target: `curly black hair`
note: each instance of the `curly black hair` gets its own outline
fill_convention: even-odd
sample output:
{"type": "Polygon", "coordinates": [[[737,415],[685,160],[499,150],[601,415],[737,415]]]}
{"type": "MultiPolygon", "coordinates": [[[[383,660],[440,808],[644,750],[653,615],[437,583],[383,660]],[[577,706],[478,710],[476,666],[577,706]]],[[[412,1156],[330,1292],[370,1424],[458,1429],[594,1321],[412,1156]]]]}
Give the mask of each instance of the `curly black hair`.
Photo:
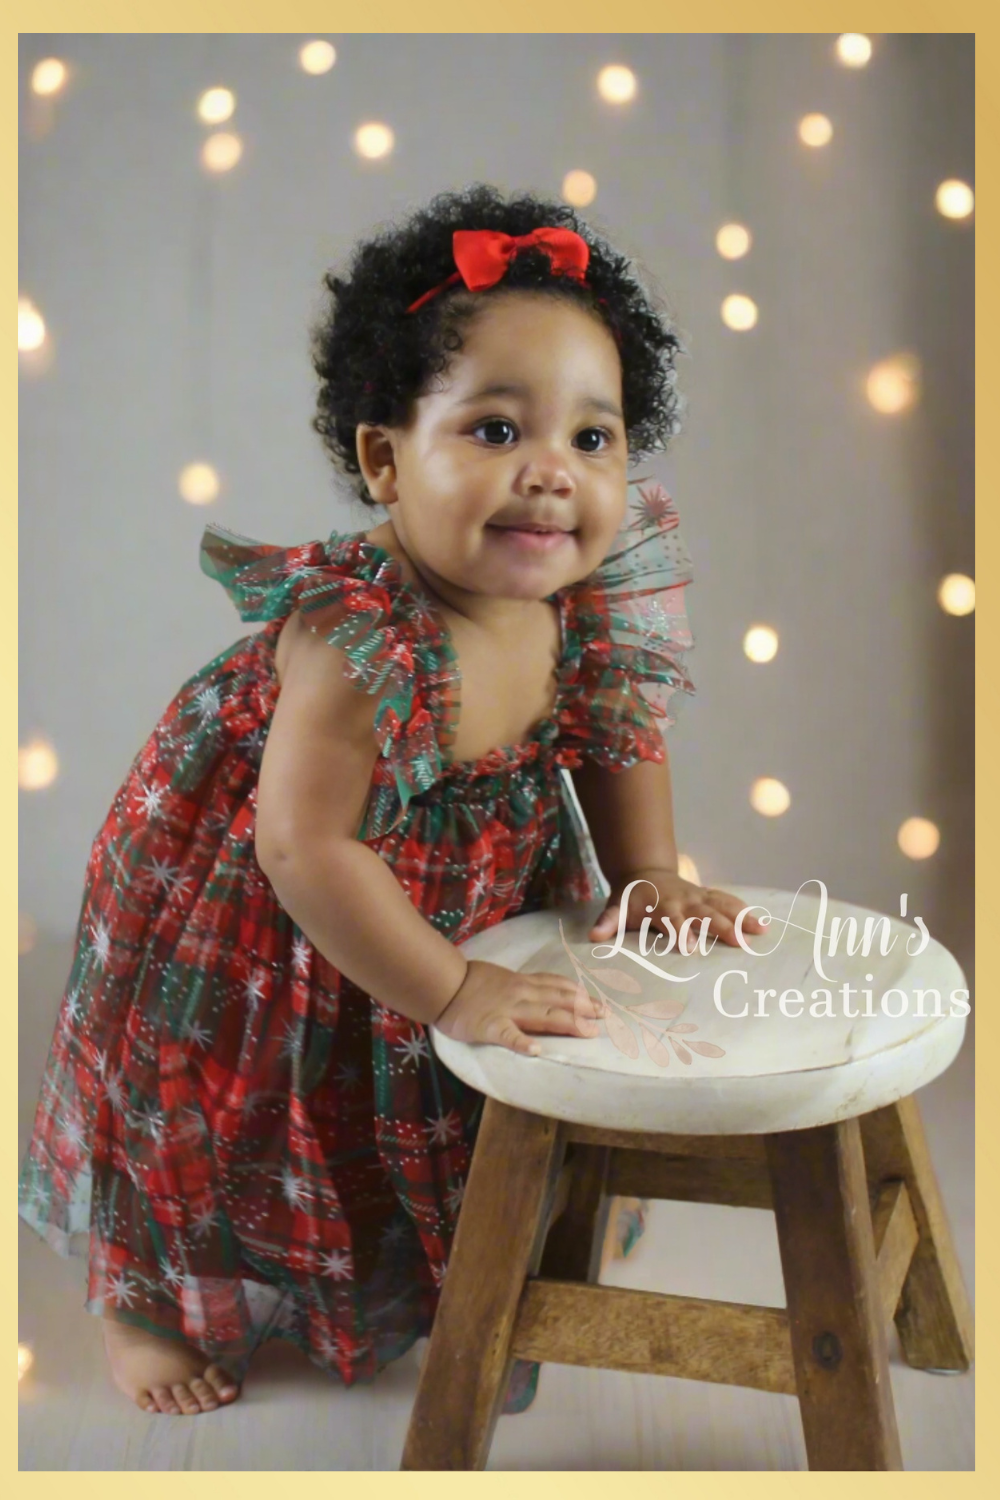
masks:
{"type": "MultiPolygon", "coordinates": [[[[679,427],[683,399],[676,390],[675,356],[685,350],[664,305],[648,293],[630,270],[629,261],[601,238],[567,204],[523,191],[507,198],[494,186],[480,182],[460,192],[440,192],[426,207],[356,245],[345,278],[327,271],[323,282],[331,295],[322,319],[311,331],[313,365],[320,381],[312,427],[320,436],[336,469],[353,477],[361,473],[355,450],[358,423],[406,427],[414,404],[463,346],[461,331],[488,297],[524,288],[579,303],[600,318],[616,337],[622,366],[623,405],[630,465],[664,449],[679,427]],[[585,287],[570,277],[553,273],[547,254],[534,246],[516,255],[498,286],[472,294],[459,282],[408,316],[409,305],[455,272],[452,237],[454,230],[488,228],[519,236],[543,226],[571,227],[591,247],[585,287]]],[[[363,479],[353,487],[364,504],[375,505],[363,479]]]]}

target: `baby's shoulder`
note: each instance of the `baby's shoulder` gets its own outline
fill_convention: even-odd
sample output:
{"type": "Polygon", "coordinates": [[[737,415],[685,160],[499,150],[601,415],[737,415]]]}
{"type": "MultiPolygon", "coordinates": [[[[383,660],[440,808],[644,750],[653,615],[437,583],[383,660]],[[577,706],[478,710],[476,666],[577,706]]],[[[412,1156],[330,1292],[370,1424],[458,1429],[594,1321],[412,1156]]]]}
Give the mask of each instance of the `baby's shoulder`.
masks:
{"type": "Polygon", "coordinates": [[[331,625],[339,613],[337,604],[309,611],[307,619],[300,608],[293,609],[281,627],[276,640],[274,658],[275,675],[279,688],[284,685],[293,659],[300,657],[304,653],[318,654],[317,646],[325,646],[329,655],[327,659],[332,663],[340,653],[325,642],[323,626],[328,619],[331,625]]]}

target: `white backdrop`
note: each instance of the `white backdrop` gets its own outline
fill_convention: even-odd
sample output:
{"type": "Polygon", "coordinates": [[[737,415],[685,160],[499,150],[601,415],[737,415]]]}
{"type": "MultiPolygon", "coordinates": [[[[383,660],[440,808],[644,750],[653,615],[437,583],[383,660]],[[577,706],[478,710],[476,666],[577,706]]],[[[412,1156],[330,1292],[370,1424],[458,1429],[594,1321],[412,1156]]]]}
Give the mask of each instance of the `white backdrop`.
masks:
{"type": "Polygon", "coordinates": [[[134,754],[183,680],[246,631],[221,588],[199,572],[197,547],[208,520],[281,545],[369,527],[384,517],[351,501],[309,427],[315,393],[307,342],[326,267],[341,263],[357,236],[433,195],[480,180],[557,195],[567,170],[593,172],[599,193],[583,215],[637,259],[669,299],[693,356],[680,366],[689,412],[671,454],[648,465],[675,495],[697,578],[688,595],[696,644],[689,663],[699,696],[685,703],[671,741],[679,843],[706,883],[797,885],[818,876],[835,896],[898,914],[900,891],[972,976],[972,617],[950,618],[935,602],[942,574],[972,571],[973,234],[934,211],[937,182],[972,175],[974,37],[964,34],[879,36],[868,68],[838,67],[829,35],[336,35],[337,65],[319,78],[298,68],[299,35],[21,35],[21,289],[46,316],[52,357],[22,361],[19,530],[21,742],[43,735],[60,757],[56,781],[20,797],[20,905],[45,937],[73,932],[90,845],[134,754]],[[201,168],[197,96],[215,83],[234,89],[244,157],[232,171],[211,177],[201,168]],[[915,410],[892,418],[872,411],[863,390],[872,363],[906,348],[923,361],[923,396],[915,410]],[[196,458],[216,465],[224,488],[211,506],[188,505],[177,493],[178,471],[196,458]],[[73,65],[71,86],[50,102],[32,99],[27,83],[35,61],[55,51],[73,65]],[[896,846],[899,824],[917,814],[941,828],[938,853],[915,863],[896,846]],[[628,106],[599,99],[595,75],[609,61],[633,67],[640,91],[628,106]],[[372,118],[392,126],[396,149],[381,162],[355,156],[352,132],[372,118]],[[747,800],[756,776],[779,777],[793,798],[783,817],[762,818],[747,800]],[[751,255],[728,263],[713,248],[717,227],[736,217],[754,230],[751,255]],[[743,334],[722,325],[719,303],[733,290],[754,296],[759,324],[743,334]],[[754,666],[741,650],[747,627],[771,623],[782,642],[774,662],[754,666]],[[835,123],[832,143],[812,151],[797,139],[798,118],[817,109],[835,123]]]}

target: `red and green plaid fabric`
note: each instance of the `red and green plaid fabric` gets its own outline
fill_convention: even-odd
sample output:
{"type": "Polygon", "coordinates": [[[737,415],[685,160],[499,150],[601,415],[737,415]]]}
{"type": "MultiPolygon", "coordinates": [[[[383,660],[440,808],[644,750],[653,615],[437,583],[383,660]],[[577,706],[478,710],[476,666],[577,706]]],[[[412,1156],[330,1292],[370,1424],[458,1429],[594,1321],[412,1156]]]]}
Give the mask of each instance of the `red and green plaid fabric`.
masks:
{"type": "MultiPolygon", "coordinates": [[[[326,638],[345,652],[347,674],[359,689],[377,694],[378,758],[361,838],[387,862],[415,907],[455,944],[516,914],[607,893],[564,778],[587,755],[614,769],[663,756],[661,729],[674,691],[694,691],[679,662],[691,641],[681,598],[691,570],[663,487],[648,482],[601,569],[555,596],[564,633],[555,708],[525,744],[498,748],[477,762],[449,761],[462,687],[446,623],[423,594],[403,581],[397,561],[357,533],[282,549],[209,525],[202,540],[201,569],[224,585],[244,621],[264,621],[183,683],[136,756],[91,847],[72,960],[19,1181],[19,1214],[61,1254],[88,1254],[87,1308],[199,1347],[242,1377],[253,1351],[268,1337],[288,1338],[347,1385],[368,1381],[432,1328],[484,1100],[436,1059],[427,1029],[367,995],[323,958],[279,904],[254,855],[255,798],[260,762],[277,694],[274,647],[289,612],[337,605],[326,638]]],[[[505,1410],[520,1410],[533,1396],[538,1367],[518,1361],[505,1410]]]]}

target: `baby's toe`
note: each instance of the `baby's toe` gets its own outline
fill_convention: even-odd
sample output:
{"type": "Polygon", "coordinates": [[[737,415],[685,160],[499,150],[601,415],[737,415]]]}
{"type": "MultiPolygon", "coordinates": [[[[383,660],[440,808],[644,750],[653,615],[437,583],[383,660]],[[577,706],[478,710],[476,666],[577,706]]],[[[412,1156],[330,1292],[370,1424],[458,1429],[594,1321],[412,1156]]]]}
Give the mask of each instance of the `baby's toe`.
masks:
{"type": "Polygon", "coordinates": [[[153,1386],[151,1390],[151,1394],[157,1404],[158,1410],[165,1414],[179,1414],[179,1408],[169,1388],[165,1386],[153,1386]]]}
{"type": "Polygon", "coordinates": [[[239,1388],[231,1376],[217,1364],[209,1364],[204,1373],[204,1378],[223,1401],[232,1401],[239,1393],[239,1388]]]}
{"type": "Polygon", "coordinates": [[[206,1380],[199,1378],[193,1378],[189,1383],[190,1390],[198,1400],[202,1411],[216,1410],[219,1405],[219,1399],[215,1390],[206,1380]]]}
{"type": "Polygon", "coordinates": [[[155,1399],[149,1390],[143,1389],[136,1394],[135,1399],[140,1408],[151,1413],[157,1413],[159,1408],[155,1399]]]}
{"type": "Polygon", "coordinates": [[[200,1404],[188,1387],[187,1383],[179,1382],[172,1385],[172,1392],[183,1413],[190,1415],[197,1414],[200,1410],[200,1404]]]}

